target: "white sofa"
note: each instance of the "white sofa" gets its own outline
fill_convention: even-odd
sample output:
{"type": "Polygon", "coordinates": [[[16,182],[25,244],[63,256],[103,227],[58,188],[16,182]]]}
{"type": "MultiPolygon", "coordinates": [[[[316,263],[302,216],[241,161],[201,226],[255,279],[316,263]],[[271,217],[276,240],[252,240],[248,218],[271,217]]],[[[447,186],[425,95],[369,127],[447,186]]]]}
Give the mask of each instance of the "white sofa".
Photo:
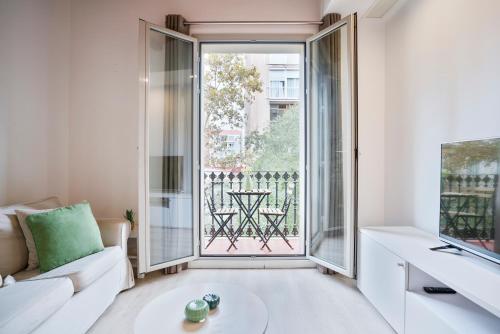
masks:
{"type": "Polygon", "coordinates": [[[85,333],[113,301],[118,293],[133,286],[134,282],[132,268],[127,256],[127,241],[130,230],[130,222],[118,219],[97,220],[105,249],[98,253],[85,257],[42,274],[36,270],[26,271],[28,256],[25,240],[14,211],[21,208],[48,209],[62,206],[57,198],[52,197],[38,202],[0,207],[0,273],[3,277],[13,275],[17,281],[14,285],[0,288],[0,333],[18,334],[25,333],[85,333]]]}

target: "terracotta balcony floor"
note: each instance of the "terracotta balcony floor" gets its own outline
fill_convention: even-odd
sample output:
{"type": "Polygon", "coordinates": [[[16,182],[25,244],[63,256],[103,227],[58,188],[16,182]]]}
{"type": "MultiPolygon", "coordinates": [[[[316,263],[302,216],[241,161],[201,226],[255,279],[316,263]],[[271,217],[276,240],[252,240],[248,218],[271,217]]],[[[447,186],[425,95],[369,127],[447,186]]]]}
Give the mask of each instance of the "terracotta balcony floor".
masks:
{"type": "MultiPolygon", "coordinates": [[[[288,238],[293,248],[292,250],[281,237],[274,237],[268,242],[271,252],[265,248],[261,250],[262,242],[259,242],[259,238],[247,237],[240,237],[236,243],[237,248],[236,250],[233,246],[229,252],[227,249],[230,244],[227,238],[218,236],[206,250],[204,245],[201,251],[201,255],[218,255],[222,256],[241,255],[256,255],[260,256],[265,255],[269,256],[286,255],[299,255],[304,254],[303,241],[303,237],[290,237],[288,238]]],[[[204,243],[208,242],[209,238],[206,236],[204,243]]]]}

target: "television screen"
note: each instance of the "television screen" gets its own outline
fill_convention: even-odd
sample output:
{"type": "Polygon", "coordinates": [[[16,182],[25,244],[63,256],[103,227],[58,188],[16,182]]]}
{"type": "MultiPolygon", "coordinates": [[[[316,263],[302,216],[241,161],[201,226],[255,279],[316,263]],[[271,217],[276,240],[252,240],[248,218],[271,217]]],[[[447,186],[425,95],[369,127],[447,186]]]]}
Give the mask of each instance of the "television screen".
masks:
{"type": "Polygon", "coordinates": [[[440,205],[440,238],[444,241],[494,261],[500,264],[500,197],[499,188],[500,160],[500,139],[491,139],[459,142],[443,144],[441,148],[441,182],[440,205]]]}

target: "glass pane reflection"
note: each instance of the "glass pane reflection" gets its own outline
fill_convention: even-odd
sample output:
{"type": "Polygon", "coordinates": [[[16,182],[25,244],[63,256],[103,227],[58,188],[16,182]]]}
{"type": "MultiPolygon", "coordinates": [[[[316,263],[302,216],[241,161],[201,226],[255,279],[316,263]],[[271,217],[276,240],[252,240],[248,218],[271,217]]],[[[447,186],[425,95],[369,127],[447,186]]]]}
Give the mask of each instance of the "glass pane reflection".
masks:
{"type": "Polygon", "coordinates": [[[193,115],[193,43],[168,36],[151,28],[149,44],[149,72],[148,113],[149,149],[149,184],[150,264],[154,265],[194,255],[193,250],[193,192],[192,167],[193,151],[192,147],[193,115]]]}
{"type": "Polygon", "coordinates": [[[310,71],[311,75],[311,209],[312,220],[311,225],[310,247],[311,255],[345,269],[347,265],[346,237],[347,229],[351,223],[351,203],[352,155],[351,99],[347,37],[347,25],[340,28],[311,43],[310,71]]]}

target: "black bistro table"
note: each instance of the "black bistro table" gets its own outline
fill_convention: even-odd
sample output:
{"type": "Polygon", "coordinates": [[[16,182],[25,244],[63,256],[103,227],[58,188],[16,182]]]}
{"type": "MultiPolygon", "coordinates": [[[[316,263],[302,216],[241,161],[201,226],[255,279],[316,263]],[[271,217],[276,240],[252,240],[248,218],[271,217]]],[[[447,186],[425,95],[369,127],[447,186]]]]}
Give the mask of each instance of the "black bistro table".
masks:
{"type": "Polygon", "coordinates": [[[253,217],[259,208],[264,199],[271,194],[271,191],[267,189],[254,189],[252,190],[231,190],[227,192],[239,206],[244,216],[243,220],[238,228],[235,232],[232,242],[227,251],[229,251],[234,244],[244,231],[245,227],[249,224],[253,227],[258,235],[264,243],[263,247],[265,246],[270,252],[271,250],[267,244],[264,234],[259,225],[253,217]],[[251,197],[255,196],[253,203],[252,204],[251,197]]]}

